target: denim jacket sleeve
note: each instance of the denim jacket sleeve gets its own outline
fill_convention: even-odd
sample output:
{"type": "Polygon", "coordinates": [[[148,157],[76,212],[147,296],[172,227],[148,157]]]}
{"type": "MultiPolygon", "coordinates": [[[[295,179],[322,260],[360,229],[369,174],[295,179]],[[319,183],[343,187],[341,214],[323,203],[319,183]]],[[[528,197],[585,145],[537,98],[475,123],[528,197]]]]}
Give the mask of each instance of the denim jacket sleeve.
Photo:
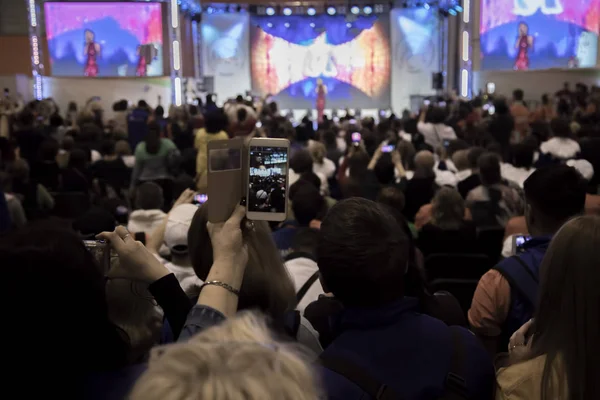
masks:
{"type": "Polygon", "coordinates": [[[223,322],[226,318],[222,313],[208,306],[200,305],[195,305],[188,314],[187,319],[178,340],[180,342],[185,341],[203,330],[223,322]]]}

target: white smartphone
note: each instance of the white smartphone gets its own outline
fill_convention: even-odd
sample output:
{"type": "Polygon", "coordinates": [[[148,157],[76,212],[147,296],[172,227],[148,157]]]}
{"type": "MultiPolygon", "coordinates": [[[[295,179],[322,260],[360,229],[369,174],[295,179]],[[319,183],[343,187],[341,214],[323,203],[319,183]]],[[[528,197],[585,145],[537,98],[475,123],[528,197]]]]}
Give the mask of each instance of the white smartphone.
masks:
{"type": "Polygon", "coordinates": [[[290,142],[286,139],[252,138],[249,143],[248,156],[249,161],[246,199],[247,197],[247,218],[251,220],[283,221],[287,218],[289,175],[289,158],[290,142]]]}

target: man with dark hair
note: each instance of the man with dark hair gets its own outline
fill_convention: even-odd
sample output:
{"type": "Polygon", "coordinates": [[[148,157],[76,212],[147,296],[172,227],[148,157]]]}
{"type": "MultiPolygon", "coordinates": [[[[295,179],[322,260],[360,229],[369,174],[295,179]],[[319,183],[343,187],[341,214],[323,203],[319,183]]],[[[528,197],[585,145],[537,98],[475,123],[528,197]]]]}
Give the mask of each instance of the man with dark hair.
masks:
{"type": "Polygon", "coordinates": [[[534,151],[535,147],[525,143],[520,143],[512,146],[512,164],[502,164],[501,167],[502,177],[507,180],[513,182],[521,188],[523,187],[525,181],[535,170],[533,167],[534,151]]]}
{"type": "Polygon", "coordinates": [[[485,153],[485,149],[481,147],[474,147],[469,150],[467,157],[471,171],[471,175],[461,181],[457,185],[457,189],[463,198],[466,198],[469,192],[481,184],[481,180],[479,175],[478,162],[480,156],[485,153]]]}
{"type": "Polygon", "coordinates": [[[326,210],[326,204],[325,200],[317,188],[307,181],[300,180],[290,188],[290,199],[295,220],[287,223],[281,228],[273,233],[274,240],[283,257],[284,257],[292,251],[292,243],[299,227],[308,227],[313,220],[320,219],[326,210]]]}
{"type": "Polygon", "coordinates": [[[164,199],[162,188],[157,184],[153,182],[146,182],[141,184],[136,188],[134,197],[136,210],[131,213],[127,229],[131,232],[137,233],[142,232],[149,234],[155,230],[163,221],[166,215],[162,210],[164,199]]]}
{"type": "Polygon", "coordinates": [[[524,244],[518,254],[504,260],[482,277],[475,292],[471,308],[468,314],[471,327],[484,342],[490,352],[505,351],[509,338],[515,331],[532,317],[537,299],[537,293],[539,282],[539,269],[552,237],[566,221],[584,211],[587,183],[574,168],[566,166],[555,166],[537,170],[525,181],[524,188],[526,200],[525,216],[528,229],[532,238],[524,244]]]}
{"type": "Polygon", "coordinates": [[[353,198],[340,202],[330,210],[321,227],[317,258],[323,287],[344,305],[344,311],[334,318],[338,335],[322,354],[323,380],[328,397],[336,399],[363,398],[438,398],[456,388],[456,382],[468,399],[490,398],[494,379],[494,371],[491,360],[479,343],[466,329],[457,327],[450,328],[439,320],[420,313],[418,299],[404,296],[404,280],[409,260],[409,243],[406,235],[394,217],[384,206],[365,199],[353,198]],[[457,351],[462,359],[460,372],[452,371],[457,351]],[[373,390],[366,389],[365,381],[371,381],[373,390]]]}

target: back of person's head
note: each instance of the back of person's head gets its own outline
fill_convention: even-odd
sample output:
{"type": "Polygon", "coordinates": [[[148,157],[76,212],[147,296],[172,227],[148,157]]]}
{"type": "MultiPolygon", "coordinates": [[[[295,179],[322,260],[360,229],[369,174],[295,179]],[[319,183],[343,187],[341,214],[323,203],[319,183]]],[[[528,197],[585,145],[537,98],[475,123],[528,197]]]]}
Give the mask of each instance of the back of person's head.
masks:
{"type": "Polygon", "coordinates": [[[310,254],[311,256],[316,257],[316,253],[318,245],[319,239],[319,230],[317,229],[306,227],[299,227],[292,241],[292,248],[294,252],[298,252],[310,254]]]}
{"type": "Polygon", "coordinates": [[[397,141],[397,150],[400,154],[403,165],[404,168],[408,170],[414,170],[414,162],[416,151],[415,147],[411,142],[403,140],[397,141]]]}
{"type": "Polygon", "coordinates": [[[291,169],[297,174],[302,174],[313,170],[313,159],[311,154],[308,150],[304,149],[299,149],[301,150],[297,150],[291,158],[289,164],[291,169]]]}
{"type": "Polygon", "coordinates": [[[600,271],[597,266],[600,255],[600,216],[582,216],[567,222],[555,235],[544,257],[540,270],[540,281],[539,292],[533,327],[530,331],[532,343],[528,358],[532,359],[541,356],[546,356],[541,383],[542,399],[562,398],[559,394],[567,392],[569,399],[589,399],[600,398],[600,386],[597,381],[600,374],[600,344],[597,339],[600,335],[600,290],[600,271]],[[556,363],[560,364],[561,382],[556,382],[553,373],[556,363]]]}
{"type": "Polygon", "coordinates": [[[63,138],[61,146],[65,151],[70,151],[74,148],[75,142],[74,138],[72,136],[68,135],[63,138]]]}
{"type": "Polygon", "coordinates": [[[441,187],[436,193],[432,201],[432,224],[433,224],[445,230],[457,230],[462,226],[465,212],[465,203],[461,195],[456,189],[447,187],[441,187]]]}
{"type": "Polygon", "coordinates": [[[367,171],[370,160],[370,158],[367,152],[361,149],[359,149],[352,154],[348,159],[348,165],[349,173],[351,178],[361,180],[364,176],[367,171]]]}
{"type": "Polygon", "coordinates": [[[303,185],[294,191],[293,197],[290,197],[292,204],[292,209],[296,220],[300,226],[308,226],[312,220],[319,219],[324,215],[326,206],[325,200],[317,188],[312,185],[303,185]]]}
{"type": "Polygon", "coordinates": [[[428,118],[431,123],[435,124],[439,124],[444,123],[444,122],[446,118],[446,113],[444,109],[440,107],[433,107],[428,113],[428,118]]]}
{"type": "Polygon", "coordinates": [[[163,189],[159,185],[153,182],[144,182],[138,186],[135,190],[135,208],[143,210],[151,210],[160,209],[164,206],[163,189]]]}
{"type": "Polygon", "coordinates": [[[159,105],[155,108],[154,113],[155,117],[162,119],[164,116],[164,114],[165,112],[163,107],[159,105]]]}
{"type": "MultiPolygon", "coordinates": [[[[268,224],[264,221],[254,221],[254,228],[244,233],[248,246],[248,263],[246,267],[240,292],[238,309],[259,309],[275,319],[281,318],[286,310],[295,306],[295,291],[292,282],[283,265],[281,257],[272,237],[271,231],[268,224]]],[[[188,235],[188,242],[191,261],[196,274],[201,280],[205,281],[213,263],[213,253],[211,240],[207,229],[209,200],[197,210],[192,221],[188,235]]]]}
{"type": "Polygon", "coordinates": [[[517,89],[513,91],[513,99],[516,101],[523,101],[524,99],[524,91],[521,89],[517,89]]]}
{"type": "Polygon", "coordinates": [[[237,95],[235,100],[236,100],[237,103],[242,104],[244,103],[244,99],[242,95],[237,95]]]}
{"type": "Polygon", "coordinates": [[[543,105],[549,105],[550,103],[550,99],[548,94],[543,94],[541,98],[541,101],[543,105]]]}
{"type": "Polygon", "coordinates": [[[405,204],[405,197],[403,192],[399,188],[392,186],[388,186],[381,189],[377,197],[377,203],[383,204],[401,213],[403,211],[405,204]]]}
{"type": "Polygon", "coordinates": [[[494,99],[493,103],[496,116],[497,115],[504,115],[509,113],[510,111],[510,107],[509,109],[508,103],[504,97],[501,97],[494,99]]]}
{"type": "Polygon", "coordinates": [[[319,245],[317,251],[317,258],[322,281],[327,289],[347,307],[376,307],[391,303],[403,297],[403,282],[408,260],[408,240],[405,234],[386,206],[364,199],[352,198],[340,202],[332,207],[321,225],[319,245]]]}
{"type": "Polygon", "coordinates": [[[337,147],[337,137],[336,133],[332,130],[327,130],[323,132],[322,138],[324,143],[327,149],[336,149],[337,147]]]}
{"type": "Polygon", "coordinates": [[[551,120],[550,127],[553,137],[568,138],[572,135],[571,130],[570,120],[565,117],[558,117],[551,120]]]}
{"type": "Polygon", "coordinates": [[[502,179],[501,174],[500,160],[496,154],[488,152],[489,153],[485,153],[479,157],[478,164],[479,172],[482,184],[488,186],[496,184],[501,183],[502,179]]]}
{"type": "Polygon", "coordinates": [[[377,162],[375,166],[373,171],[379,183],[383,185],[387,185],[395,183],[395,167],[389,154],[383,154],[377,162]]]}
{"type": "Polygon", "coordinates": [[[582,213],[585,206],[586,191],[587,183],[577,170],[567,165],[556,166],[541,168],[532,173],[524,183],[524,192],[528,207],[526,209],[527,223],[532,234],[552,234],[567,220],[582,213]]]}
{"type": "Polygon", "coordinates": [[[460,171],[466,170],[470,168],[470,165],[468,157],[469,152],[468,148],[464,150],[460,150],[454,153],[452,157],[452,160],[456,168],[460,171]]]}
{"type": "Polygon", "coordinates": [[[105,209],[100,207],[93,207],[73,221],[72,227],[79,235],[83,240],[95,240],[95,236],[103,232],[112,232],[115,228],[115,218],[112,213],[105,209]]]}
{"type": "Polygon", "coordinates": [[[148,103],[144,100],[143,99],[138,101],[137,106],[139,108],[143,108],[148,109],[149,107],[148,103]]]}
{"type": "MultiPolygon", "coordinates": [[[[3,358],[18,370],[34,360],[48,367],[44,375],[57,373],[50,367],[60,360],[60,374],[68,373],[76,387],[80,381],[73,375],[86,375],[93,371],[101,371],[119,367],[125,361],[126,347],[120,338],[115,327],[109,322],[104,292],[104,278],[100,267],[77,235],[67,230],[42,228],[36,229],[26,228],[0,239],[0,255],[4,269],[3,278],[10,285],[5,285],[0,296],[4,304],[12,304],[5,311],[5,317],[17,326],[23,327],[31,324],[31,313],[34,309],[36,323],[46,327],[54,326],[59,329],[22,329],[10,341],[15,350],[6,350],[3,358]],[[39,307],[41,298],[53,307],[39,307]]],[[[50,382],[65,389],[64,382],[50,382]]]]}
{"type": "Polygon", "coordinates": [[[29,128],[34,124],[35,120],[35,116],[32,111],[27,108],[22,111],[19,114],[17,119],[19,128],[23,129],[24,128],[29,128]]]}
{"type": "Polygon", "coordinates": [[[115,155],[116,151],[115,146],[115,141],[111,140],[104,140],[102,144],[100,149],[100,153],[105,156],[111,156],[115,155]]]}
{"type": "Polygon", "coordinates": [[[435,160],[433,155],[430,151],[426,150],[422,150],[417,153],[415,157],[415,169],[417,170],[429,172],[433,172],[435,164],[435,160]]]}
{"type": "Polygon", "coordinates": [[[64,122],[63,118],[57,113],[55,113],[51,115],[49,121],[51,127],[56,128],[63,126],[64,122]]]}
{"type": "Polygon", "coordinates": [[[30,175],[30,167],[25,159],[16,159],[9,168],[8,171],[12,180],[19,182],[24,182],[28,180],[30,175]]]}
{"type": "Polygon", "coordinates": [[[161,145],[161,129],[159,124],[155,122],[148,123],[148,128],[147,133],[145,139],[146,151],[150,154],[156,154],[159,152],[161,145]]]}
{"type": "Polygon", "coordinates": [[[185,342],[157,349],[151,358],[148,368],[137,382],[130,396],[131,400],[182,400],[194,398],[203,399],[234,400],[240,399],[255,400],[275,399],[288,400],[310,400],[322,397],[317,376],[311,367],[310,359],[299,347],[289,343],[277,341],[268,328],[264,317],[249,313],[242,313],[202,332],[185,342]]]}
{"type": "Polygon", "coordinates": [[[512,151],[513,157],[513,165],[518,168],[530,169],[533,165],[534,153],[534,149],[533,147],[523,143],[513,145],[512,151]]]}
{"type": "Polygon", "coordinates": [[[124,156],[131,155],[131,148],[129,144],[126,140],[120,140],[115,143],[115,151],[118,156],[124,156]]]}
{"type": "Polygon", "coordinates": [[[207,133],[211,134],[215,134],[225,130],[228,124],[228,120],[226,115],[221,108],[216,110],[212,111],[205,115],[205,129],[207,133]]]}
{"type": "Polygon", "coordinates": [[[71,169],[76,169],[82,171],[87,167],[88,159],[88,155],[84,149],[79,148],[75,148],[75,149],[71,151],[69,158],[68,167],[71,169]]]}
{"type": "Polygon", "coordinates": [[[468,155],[468,159],[469,165],[471,169],[477,169],[478,167],[478,162],[479,158],[487,151],[484,148],[480,147],[474,147],[469,150],[468,155]]]}
{"type": "Polygon", "coordinates": [[[326,150],[325,145],[320,142],[314,141],[309,145],[309,150],[313,158],[313,161],[318,164],[323,164],[325,158],[327,153],[326,150]]]}
{"type": "Polygon", "coordinates": [[[59,151],[59,143],[55,139],[49,138],[44,140],[40,146],[40,157],[41,161],[55,161],[57,155],[59,151]]]}

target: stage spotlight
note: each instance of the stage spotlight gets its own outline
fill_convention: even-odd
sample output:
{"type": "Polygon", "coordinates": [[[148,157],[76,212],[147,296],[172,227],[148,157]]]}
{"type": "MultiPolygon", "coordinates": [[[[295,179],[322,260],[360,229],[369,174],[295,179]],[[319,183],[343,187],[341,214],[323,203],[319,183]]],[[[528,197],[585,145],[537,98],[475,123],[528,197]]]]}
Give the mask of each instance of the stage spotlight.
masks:
{"type": "Polygon", "coordinates": [[[273,26],[273,25],[270,21],[268,24],[267,22],[267,27],[270,28],[274,27],[273,26]]]}
{"type": "Polygon", "coordinates": [[[266,14],[270,16],[273,16],[275,13],[275,9],[272,7],[268,7],[266,10],[266,14]]]}
{"type": "Polygon", "coordinates": [[[360,13],[360,8],[357,6],[352,6],[350,10],[352,14],[357,15],[360,13]]]}
{"type": "Polygon", "coordinates": [[[365,6],[363,9],[364,14],[368,15],[372,14],[373,10],[372,7],[368,6],[365,6]]]}
{"type": "Polygon", "coordinates": [[[314,23],[310,23],[310,27],[313,28],[315,28],[315,24],[314,23]]]}
{"type": "Polygon", "coordinates": [[[455,16],[457,15],[457,12],[453,9],[449,9],[448,12],[450,15],[455,16]]]}
{"type": "Polygon", "coordinates": [[[287,7],[283,9],[283,14],[286,16],[290,16],[292,13],[292,9],[288,7],[287,7]]]}
{"type": "Polygon", "coordinates": [[[330,15],[335,15],[336,13],[336,8],[334,7],[328,7],[327,9],[327,13],[330,15]]]}
{"type": "Polygon", "coordinates": [[[349,22],[346,24],[347,28],[351,28],[352,26],[353,25],[349,22]]]}
{"type": "Polygon", "coordinates": [[[307,14],[310,16],[314,16],[316,13],[316,9],[312,7],[309,7],[307,10],[307,14]]]}
{"type": "Polygon", "coordinates": [[[289,28],[290,26],[291,25],[287,22],[284,24],[285,28],[289,28]]]}

